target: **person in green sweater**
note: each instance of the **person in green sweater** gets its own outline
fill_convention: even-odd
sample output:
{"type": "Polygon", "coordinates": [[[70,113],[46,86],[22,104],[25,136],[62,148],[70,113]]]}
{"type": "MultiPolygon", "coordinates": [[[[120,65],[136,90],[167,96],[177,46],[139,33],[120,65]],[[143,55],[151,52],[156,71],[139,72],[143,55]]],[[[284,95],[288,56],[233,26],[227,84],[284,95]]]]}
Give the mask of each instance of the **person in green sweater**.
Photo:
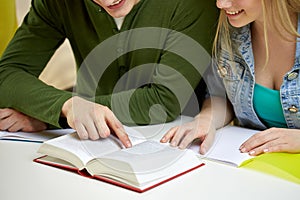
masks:
{"type": "MultiPolygon", "coordinates": [[[[126,147],[131,146],[122,124],[135,125],[161,123],[173,120],[181,114],[200,82],[202,73],[210,63],[210,54],[218,12],[213,1],[201,0],[80,0],[55,0],[49,1],[33,0],[30,10],[5,51],[0,61],[0,126],[1,130],[18,131],[35,131],[44,129],[49,126],[62,127],[68,126],[76,130],[81,139],[90,139],[94,140],[107,137],[114,132],[126,147]],[[71,92],[59,90],[44,83],[38,79],[40,74],[55,51],[67,38],[70,42],[78,68],[75,89],[71,92]]],[[[65,71],[62,67],[62,76],[65,71]]]]}

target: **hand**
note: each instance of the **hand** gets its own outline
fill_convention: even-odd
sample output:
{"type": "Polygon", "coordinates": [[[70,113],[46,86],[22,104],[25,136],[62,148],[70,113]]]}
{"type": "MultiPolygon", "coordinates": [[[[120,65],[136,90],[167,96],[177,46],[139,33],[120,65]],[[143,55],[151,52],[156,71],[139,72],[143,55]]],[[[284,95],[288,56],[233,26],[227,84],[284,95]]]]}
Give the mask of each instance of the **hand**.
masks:
{"type": "Polygon", "coordinates": [[[105,106],[91,102],[76,96],[71,98],[65,102],[62,108],[62,115],[66,117],[68,122],[69,126],[76,130],[78,135],[82,139],[87,139],[96,140],[100,138],[106,138],[111,134],[110,130],[112,130],[117,136],[124,145],[126,147],[131,147],[131,143],[121,123],[115,116],[111,110],[105,106]]]}
{"type": "Polygon", "coordinates": [[[0,109],[0,130],[5,131],[15,132],[19,131],[28,132],[35,132],[45,130],[48,126],[43,122],[28,116],[24,114],[13,109],[7,108],[3,108],[5,109],[0,109]]]}
{"type": "Polygon", "coordinates": [[[202,154],[205,154],[211,146],[214,140],[216,130],[213,126],[209,125],[210,123],[208,120],[200,118],[201,117],[196,118],[191,122],[189,122],[184,124],[180,126],[177,126],[172,128],[162,137],[161,142],[165,143],[169,141],[172,147],[173,146],[177,146],[181,149],[183,149],[187,147],[192,141],[196,139],[200,139],[202,141],[199,152],[202,154]]]}
{"type": "Polygon", "coordinates": [[[296,153],[300,153],[300,130],[295,129],[279,128],[272,128],[265,130],[258,133],[249,138],[248,140],[241,145],[240,150],[240,151],[244,153],[247,152],[251,155],[254,156],[264,153],[271,152],[279,152],[296,153]]]}

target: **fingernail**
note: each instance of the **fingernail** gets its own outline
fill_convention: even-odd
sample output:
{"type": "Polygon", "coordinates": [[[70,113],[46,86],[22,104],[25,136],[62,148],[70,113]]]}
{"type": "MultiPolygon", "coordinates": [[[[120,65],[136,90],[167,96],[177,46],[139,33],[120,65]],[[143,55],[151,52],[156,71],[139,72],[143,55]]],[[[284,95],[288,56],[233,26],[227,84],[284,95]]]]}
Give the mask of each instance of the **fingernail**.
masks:
{"type": "Polygon", "coordinates": [[[130,141],[127,141],[126,143],[127,147],[131,147],[131,145],[130,141]]]}
{"type": "Polygon", "coordinates": [[[253,150],[248,153],[251,155],[255,154],[255,151],[253,150]]]}
{"type": "Polygon", "coordinates": [[[171,142],[171,146],[175,147],[176,145],[176,141],[172,141],[174,142],[171,142]]]}
{"type": "Polygon", "coordinates": [[[246,153],[246,148],[243,148],[239,150],[244,153],[245,151],[246,153]]]}
{"type": "Polygon", "coordinates": [[[207,152],[205,148],[202,148],[202,153],[204,154],[208,153],[207,152]]]}
{"type": "Polygon", "coordinates": [[[166,138],[164,136],[161,140],[161,142],[165,142],[166,138]]]}

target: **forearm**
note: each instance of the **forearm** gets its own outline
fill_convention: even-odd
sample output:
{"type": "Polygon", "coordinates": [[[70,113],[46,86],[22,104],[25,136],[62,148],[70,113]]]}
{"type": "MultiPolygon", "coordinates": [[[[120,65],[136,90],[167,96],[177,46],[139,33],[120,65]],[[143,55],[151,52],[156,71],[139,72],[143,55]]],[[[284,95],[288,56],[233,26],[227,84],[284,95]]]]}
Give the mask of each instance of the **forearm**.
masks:
{"type": "Polygon", "coordinates": [[[72,96],[72,94],[68,92],[58,90],[43,83],[38,78],[19,69],[13,67],[5,66],[7,67],[2,66],[0,69],[0,88],[1,92],[0,107],[3,108],[13,108],[25,114],[58,127],[59,127],[58,121],[59,121],[61,106],[64,101],[72,96]]]}
{"type": "Polygon", "coordinates": [[[59,120],[62,103],[73,95],[67,92],[58,90],[52,87],[47,85],[38,79],[39,75],[44,69],[52,55],[65,39],[62,26],[59,22],[58,15],[53,7],[58,2],[50,1],[33,1],[31,7],[30,11],[19,28],[11,41],[7,47],[0,61],[0,90],[1,92],[0,107],[5,108],[13,108],[25,114],[58,127],[59,127],[59,120]],[[48,6],[50,3],[52,6],[48,6]]]}
{"type": "Polygon", "coordinates": [[[180,113],[182,109],[181,109],[178,101],[176,96],[166,87],[160,86],[153,84],[153,85],[117,93],[110,95],[103,95],[95,97],[95,102],[105,106],[109,107],[112,111],[122,123],[130,125],[139,124],[151,124],[162,123],[174,120],[180,113]]]}
{"type": "Polygon", "coordinates": [[[213,96],[214,97],[207,98],[204,102],[201,111],[195,118],[210,124],[216,129],[220,128],[227,124],[231,122],[234,116],[234,115],[231,104],[230,103],[227,99],[221,97],[213,96]]]}

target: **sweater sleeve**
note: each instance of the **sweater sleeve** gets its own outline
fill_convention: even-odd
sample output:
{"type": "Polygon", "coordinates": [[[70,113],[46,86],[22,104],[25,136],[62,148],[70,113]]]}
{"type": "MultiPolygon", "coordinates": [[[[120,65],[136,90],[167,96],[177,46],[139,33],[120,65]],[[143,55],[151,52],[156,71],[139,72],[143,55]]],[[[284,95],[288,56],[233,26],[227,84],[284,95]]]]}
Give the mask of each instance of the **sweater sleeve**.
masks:
{"type": "Polygon", "coordinates": [[[71,97],[71,93],[59,90],[47,85],[38,79],[38,77],[55,51],[62,43],[65,38],[61,24],[56,23],[60,20],[55,20],[56,15],[55,11],[51,9],[51,6],[47,5],[50,1],[32,0],[31,9],[24,19],[23,23],[18,29],[14,37],[6,49],[0,61],[0,89],[1,93],[0,104],[0,108],[7,107],[16,109],[28,115],[53,125],[59,127],[59,123],[60,111],[63,103],[67,99],[71,97]]]}

